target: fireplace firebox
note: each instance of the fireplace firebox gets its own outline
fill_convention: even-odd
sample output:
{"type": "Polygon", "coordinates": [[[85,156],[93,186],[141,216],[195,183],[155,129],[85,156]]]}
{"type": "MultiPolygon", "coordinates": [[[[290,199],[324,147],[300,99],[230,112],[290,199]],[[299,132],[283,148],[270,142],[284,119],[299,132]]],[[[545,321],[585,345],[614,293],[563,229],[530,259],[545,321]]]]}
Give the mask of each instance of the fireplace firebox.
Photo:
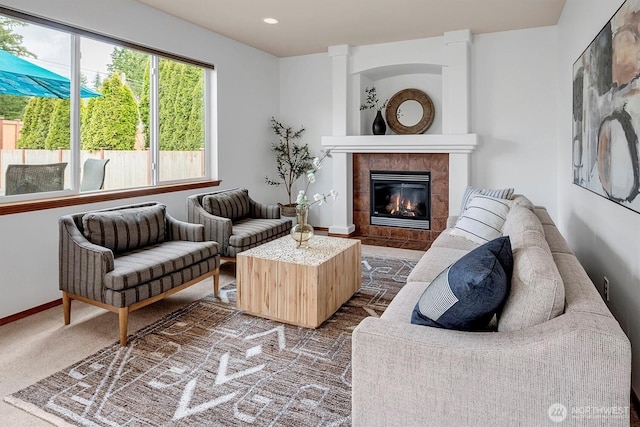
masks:
{"type": "Polygon", "coordinates": [[[430,172],[406,172],[384,171],[370,171],[370,177],[371,189],[370,193],[371,225],[421,229],[430,230],[430,201],[431,197],[430,180],[430,172]]]}

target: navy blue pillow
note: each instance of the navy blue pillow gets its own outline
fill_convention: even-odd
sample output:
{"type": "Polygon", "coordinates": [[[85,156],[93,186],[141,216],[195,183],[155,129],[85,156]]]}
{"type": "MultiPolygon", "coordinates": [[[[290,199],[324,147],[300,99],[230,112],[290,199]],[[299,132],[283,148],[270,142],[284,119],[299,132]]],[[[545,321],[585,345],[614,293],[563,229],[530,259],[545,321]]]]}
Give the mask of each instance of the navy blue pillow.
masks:
{"type": "Polygon", "coordinates": [[[462,330],[478,330],[486,327],[494,315],[501,307],[509,293],[513,266],[512,251],[509,236],[503,236],[488,242],[469,252],[438,275],[424,291],[412,313],[411,323],[442,328],[462,330]]]}

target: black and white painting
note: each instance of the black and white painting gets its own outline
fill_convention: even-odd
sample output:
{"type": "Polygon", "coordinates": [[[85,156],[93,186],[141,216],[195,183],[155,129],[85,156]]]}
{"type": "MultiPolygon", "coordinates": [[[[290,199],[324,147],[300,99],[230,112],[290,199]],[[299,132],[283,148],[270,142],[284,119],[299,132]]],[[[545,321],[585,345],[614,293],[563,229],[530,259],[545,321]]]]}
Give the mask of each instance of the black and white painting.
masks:
{"type": "Polygon", "coordinates": [[[638,80],[640,76],[640,0],[627,0],[604,27],[573,65],[573,182],[581,186],[635,211],[640,213],[640,162],[637,138],[640,134],[640,86],[638,80]]]}

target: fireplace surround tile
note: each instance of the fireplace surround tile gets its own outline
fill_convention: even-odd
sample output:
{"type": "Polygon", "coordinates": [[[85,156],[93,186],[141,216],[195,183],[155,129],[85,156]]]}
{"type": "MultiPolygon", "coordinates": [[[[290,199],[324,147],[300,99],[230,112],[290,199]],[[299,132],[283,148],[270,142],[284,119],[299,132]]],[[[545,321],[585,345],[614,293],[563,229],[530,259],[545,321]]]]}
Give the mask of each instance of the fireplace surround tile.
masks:
{"type": "Polygon", "coordinates": [[[377,153],[371,153],[369,161],[369,170],[390,170],[391,166],[391,157],[396,155],[395,154],[377,153]]]}
{"type": "Polygon", "coordinates": [[[422,155],[410,155],[408,165],[408,170],[429,170],[433,171],[431,167],[431,160],[430,156],[426,157],[422,155]]]}
{"type": "Polygon", "coordinates": [[[410,249],[426,250],[434,239],[446,228],[446,221],[448,216],[449,194],[449,164],[448,153],[353,153],[353,192],[354,196],[353,215],[356,234],[365,244],[377,244],[382,246],[403,247],[410,249]],[[393,227],[374,226],[370,224],[369,174],[371,170],[416,171],[431,171],[431,230],[422,230],[393,227]]]}
{"type": "Polygon", "coordinates": [[[389,170],[396,171],[401,170],[405,170],[406,166],[409,162],[409,154],[407,153],[401,154],[403,153],[398,153],[390,156],[389,161],[389,170]]]}

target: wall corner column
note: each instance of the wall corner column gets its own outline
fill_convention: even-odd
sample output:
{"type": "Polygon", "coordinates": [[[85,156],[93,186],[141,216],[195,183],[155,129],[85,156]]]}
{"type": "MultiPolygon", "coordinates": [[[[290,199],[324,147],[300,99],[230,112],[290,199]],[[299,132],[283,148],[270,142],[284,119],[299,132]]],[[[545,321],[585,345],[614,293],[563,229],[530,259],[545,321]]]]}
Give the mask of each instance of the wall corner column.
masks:
{"type": "MultiPolygon", "coordinates": [[[[444,33],[444,39],[448,66],[443,72],[443,94],[447,94],[444,100],[446,114],[443,121],[443,134],[468,134],[470,130],[471,56],[472,33],[469,29],[444,33]]],[[[458,215],[459,205],[465,190],[466,186],[470,184],[470,152],[463,153],[449,153],[450,186],[449,197],[449,215],[458,215]]]]}
{"type": "MultiPolygon", "coordinates": [[[[334,202],[332,224],[329,228],[329,233],[349,235],[355,231],[355,226],[353,222],[353,201],[351,197],[353,184],[352,153],[341,152],[332,154],[333,180],[333,186],[339,195],[334,202]]],[[[348,86],[349,76],[349,63],[350,45],[338,45],[329,47],[328,54],[331,59],[332,75],[332,136],[347,136],[349,90],[348,86]]]]}

